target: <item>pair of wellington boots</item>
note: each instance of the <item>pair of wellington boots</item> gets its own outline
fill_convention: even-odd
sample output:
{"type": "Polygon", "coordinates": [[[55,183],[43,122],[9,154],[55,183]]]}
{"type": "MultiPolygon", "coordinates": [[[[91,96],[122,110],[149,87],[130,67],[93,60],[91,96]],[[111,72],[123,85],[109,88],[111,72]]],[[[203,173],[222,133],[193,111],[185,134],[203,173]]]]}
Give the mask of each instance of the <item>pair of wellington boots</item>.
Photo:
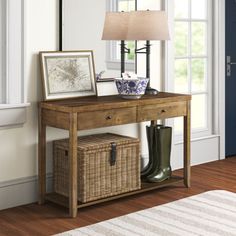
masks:
{"type": "Polygon", "coordinates": [[[149,127],[148,125],[146,128],[147,137],[149,153],[149,161],[145,168],[142,170],[141,174],[141,178],[149,182],[161,182],[165,180],[170,178],[172,172],[170,162],[171,146],[172,132],[172,128],[161,125],[152,125],[149,127]]]}

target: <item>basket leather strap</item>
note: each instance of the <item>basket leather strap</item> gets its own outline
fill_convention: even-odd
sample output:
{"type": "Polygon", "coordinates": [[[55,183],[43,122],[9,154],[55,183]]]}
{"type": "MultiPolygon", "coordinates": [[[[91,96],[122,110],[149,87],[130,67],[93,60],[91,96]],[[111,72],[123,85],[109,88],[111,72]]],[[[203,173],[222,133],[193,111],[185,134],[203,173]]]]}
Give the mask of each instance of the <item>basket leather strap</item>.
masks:
{"type": "Polygon", "coordinates": [[[117,147],[116,143],[112,142],[114,143],[111,143],[111,153],[110,164],[111,166],[115,165],[116,161],[116,147],[117,147]]]}

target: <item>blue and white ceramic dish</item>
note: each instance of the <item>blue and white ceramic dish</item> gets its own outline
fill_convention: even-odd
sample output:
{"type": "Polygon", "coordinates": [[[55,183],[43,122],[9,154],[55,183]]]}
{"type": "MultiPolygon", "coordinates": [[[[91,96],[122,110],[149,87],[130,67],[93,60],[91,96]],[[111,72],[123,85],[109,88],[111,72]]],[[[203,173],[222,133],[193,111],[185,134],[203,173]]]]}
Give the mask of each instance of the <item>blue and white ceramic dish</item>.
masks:
{"type": "Polygon", "coordinates": [[[149,79],[147,78],[142,78],[127,80],[129,79],[116,78],[115,81],[118,92],[121,96],[122,98],[129,99],[137,99],[141,98],[141,96],[145,94],[145,92],[149,79]]]}

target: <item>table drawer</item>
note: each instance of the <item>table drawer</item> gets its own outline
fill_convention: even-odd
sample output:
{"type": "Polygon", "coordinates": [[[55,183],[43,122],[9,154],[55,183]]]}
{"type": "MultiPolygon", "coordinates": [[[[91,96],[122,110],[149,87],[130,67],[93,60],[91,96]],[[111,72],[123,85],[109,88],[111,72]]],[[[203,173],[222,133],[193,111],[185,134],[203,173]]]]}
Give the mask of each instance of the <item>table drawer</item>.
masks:
{"type": "Polygon", "coordinates": [[[156,104],[153,105],[141,106],[138,113],[138,122],[153,120],[157,120],[162,119],[186,115],[187,109],[186,102],[175,102],[177,103],[163,104],[159,105],[161,104],[156,105],[156,104]]]}
{"type": "Polygon", "coordinates": [[[81,113],[78,113],[78,130],[82,130],[86,129],[103,127],[117,125],[132,123],[136,123],[137,121],[136,107],[130,107],[132,108],[113,109],[101,111],[97,111],[81,113]]]}

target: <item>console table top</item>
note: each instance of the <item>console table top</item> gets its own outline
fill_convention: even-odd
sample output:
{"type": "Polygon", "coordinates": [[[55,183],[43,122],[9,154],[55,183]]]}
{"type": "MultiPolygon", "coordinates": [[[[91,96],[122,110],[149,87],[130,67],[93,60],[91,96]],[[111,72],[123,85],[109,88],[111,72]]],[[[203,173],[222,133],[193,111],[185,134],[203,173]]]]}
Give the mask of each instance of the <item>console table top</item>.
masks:
{"type": "Polygon", "coordinates": [[[90,97],[84,97],[68,99],[52,101],[48,101],[40,102],[40,107],[45,109],[61,111],[66,112],[80,112],[96,110],[105,109],[119,108],[136,106],[140,106],[149,104],[156,104],[170,102],[182,101],[186,101],[191,100],[191,95],[162,92],[160,92],[156,95],[145,95],[138,99],[124,99],[119,96],[120,95],[104,96],[98,97],[94,96],[90,97]]]}

